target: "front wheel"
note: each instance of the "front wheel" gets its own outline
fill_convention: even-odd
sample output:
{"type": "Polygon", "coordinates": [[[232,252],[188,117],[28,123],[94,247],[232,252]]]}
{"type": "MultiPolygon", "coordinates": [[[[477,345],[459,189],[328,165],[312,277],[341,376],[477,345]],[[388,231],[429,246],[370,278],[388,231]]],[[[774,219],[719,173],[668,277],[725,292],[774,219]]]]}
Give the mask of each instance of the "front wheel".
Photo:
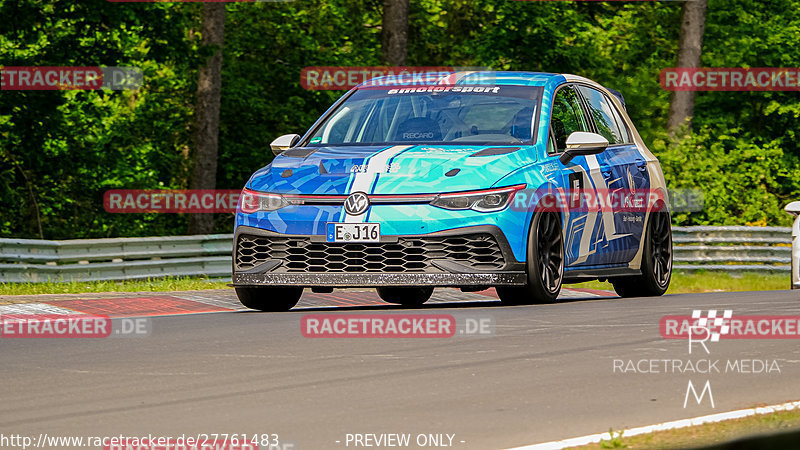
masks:
{"type": "Polygon", "coordinates": [[[665,293],[671,280],[672,264],[672,247],[671,224],[670,216],[668,212],[661,211],[652,213],[651,220],[649,224],[642,244],[643,248],[641,267],[642,274],[637,276],[611,279],[615,292],[622,297],[635,297],[660,296],[665,293]]]}
{"type": "Polygon", "coordinates": [[[287,311],[293,307],[298,303],[304,288],[294,287],[237,287],[235,290],[238,298],[243,305],[248,308],[262,311],[273,312],[287,311]]]}
{"type": "Polygon", "coordinates": [[[528,238],[527,267],[527,284],[522,287],[497,287],[496,290],[500,299],[504,304],[515,305],[536,303],[538,304],[555,303],[561,290],[564,270],[564,242],[560,215],[558,213],[541,211],[534,218],[528,238]]]}
{"type": "Polygon", "coordinates": [[[410,307],[414,307],[422,305],[432,296],[433,288],[417,287],[378,287],[377,292],[381,299],[389,303],[399,304],[410,307]]]}

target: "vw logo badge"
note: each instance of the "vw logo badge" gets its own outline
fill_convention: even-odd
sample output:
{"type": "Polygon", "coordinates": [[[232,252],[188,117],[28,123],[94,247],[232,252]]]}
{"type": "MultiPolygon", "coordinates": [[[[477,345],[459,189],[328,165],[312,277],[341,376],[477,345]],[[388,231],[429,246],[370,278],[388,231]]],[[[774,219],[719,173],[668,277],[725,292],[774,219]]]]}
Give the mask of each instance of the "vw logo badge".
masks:
{"type": "Polygon", "coordinates": [[[348,214],[353,215],[358,215],[362,214],[366,211],[369,206],[369,201],[368,197],[365,193],[361,192],[357,192],[350,195],[345,201],[345,210],[348,214]]]}

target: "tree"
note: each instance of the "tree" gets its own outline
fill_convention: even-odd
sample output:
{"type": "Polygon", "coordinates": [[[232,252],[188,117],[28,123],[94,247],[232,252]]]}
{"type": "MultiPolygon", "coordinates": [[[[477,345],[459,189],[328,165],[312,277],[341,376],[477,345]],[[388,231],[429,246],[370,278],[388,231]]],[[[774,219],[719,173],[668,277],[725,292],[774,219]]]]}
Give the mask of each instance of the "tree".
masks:
{"type": "MultiPolygon", "coordinates": [[[[677,63],[677,67],[688,68],[695,68],[700,67],[707,9],[707,0],[694,0],[685,2],[683,6],[677,63]]],[[[667,125],[669,134],[674,134],[679,128],[685,124],[688,130],[691,130],[691,121],[694,114],[695,91],[675,91],[672,95],[667,125]]]]}
{"type": "MultiPolygon", "coordinates": [[[[196,103],[194,136],[193,141],[195,149],[191,182],[191,189],[216,189],[216,183],[221,97],[222,51],[224,41],[225,7],[224,3],[204,3],[202,15],[202,45],[213,52],[199,69],[196,103]]],[[[200,213],[191,215],[189,222],[189,234],[206,234],[212,232],[214,227],[214,215],[209,213],[200,213]]]]}
{"type": "Polygon", "coordinates": [[[384,0],[383,5],[382,32],[381,40],[382,58],[384,63],[393,66],[402,66],[406,65],[408,34],[409,6],[409,0],[384,0]]]}

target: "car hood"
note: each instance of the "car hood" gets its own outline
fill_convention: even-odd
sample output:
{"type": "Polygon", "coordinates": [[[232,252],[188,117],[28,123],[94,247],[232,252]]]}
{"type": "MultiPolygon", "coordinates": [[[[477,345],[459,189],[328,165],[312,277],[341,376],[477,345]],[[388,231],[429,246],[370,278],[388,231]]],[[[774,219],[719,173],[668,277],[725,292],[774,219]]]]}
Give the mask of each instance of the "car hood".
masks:
{"type": "Polygon", "coordinates": [[[303,147],[290,149],[274,159],[272,163],[256,172],[248,183],[247,187],[258,191],[294,194],[342,195],[361,190],[371,194],[408,194],[458,191],[491,187],[499,180],[509,173],[532,162],[534,157],[533,147],[523,146],[458,146],[406,145],[402,146],[379,146],[303,147]]]}

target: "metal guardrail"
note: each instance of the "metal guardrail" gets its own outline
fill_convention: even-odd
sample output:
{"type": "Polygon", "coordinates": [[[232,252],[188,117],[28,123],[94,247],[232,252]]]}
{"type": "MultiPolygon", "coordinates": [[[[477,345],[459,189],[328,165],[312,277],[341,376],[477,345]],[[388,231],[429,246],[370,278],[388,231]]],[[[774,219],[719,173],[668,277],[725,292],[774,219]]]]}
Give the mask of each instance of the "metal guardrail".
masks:
{"type": "Polygon", "coordinates": [[[210,278],[231,278],[231,268],[232,234],[209,235],[103,239],[89,239],[58,241],[15,239],[0,239],[0,282],[86,281],[131,280],[161,277],[185,277],[206,276],[210,278]]]}
{"type": "Polygon", "coordinates": [[[791,227],[697,226],[694,227],[673,227],[673,267],[677,269],[694,270],[698,269],[736,271],[754,270],[763,271],[791,271],[792,245],[791,227]]]}
{"type": "MultiPolygon", "coordinates": [[[[210,235],[53,241],[18,239],[0,239],[0,282],[88,281],[131,280],[164,277],[189,277],[200,276],[229,279],[231,275],[232,234],[210,235]]],[[[674,268],[692,270],[701,269],[735,271],[750,270],[789,271],[792,258],[792,229],[780,227],[673,227],[674,257],[674,268]]]]}

